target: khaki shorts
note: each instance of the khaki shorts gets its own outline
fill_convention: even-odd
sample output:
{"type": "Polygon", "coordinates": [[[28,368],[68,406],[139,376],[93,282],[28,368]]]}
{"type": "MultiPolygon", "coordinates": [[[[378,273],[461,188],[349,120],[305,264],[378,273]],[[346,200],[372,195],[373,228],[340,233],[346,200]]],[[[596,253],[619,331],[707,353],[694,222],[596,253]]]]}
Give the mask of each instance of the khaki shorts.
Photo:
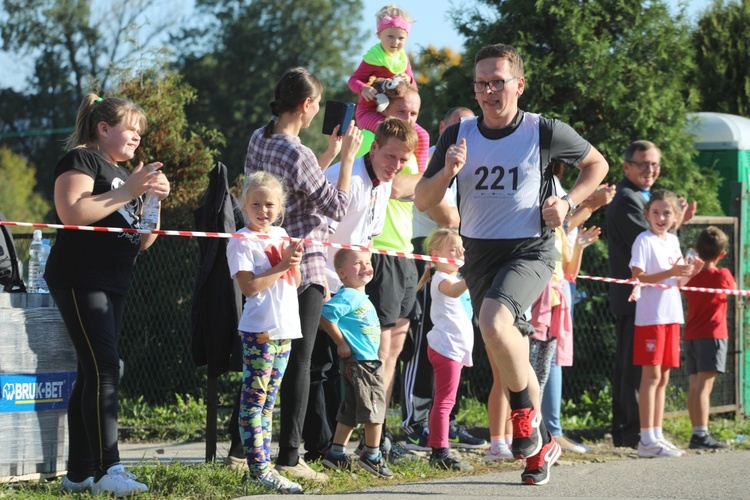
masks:
{"type": "Polygon", "coordinates": [[[384,380],[382,363],[378,360],[372,361],[358,361],[352,357],[345,359],[340,359],[340,371],[342,376],[344,388],[344,397],[337,415],[337,422],[354,428],[358,424],[366,424],[371,423],[384,424],[386,413],[384,380]]]}

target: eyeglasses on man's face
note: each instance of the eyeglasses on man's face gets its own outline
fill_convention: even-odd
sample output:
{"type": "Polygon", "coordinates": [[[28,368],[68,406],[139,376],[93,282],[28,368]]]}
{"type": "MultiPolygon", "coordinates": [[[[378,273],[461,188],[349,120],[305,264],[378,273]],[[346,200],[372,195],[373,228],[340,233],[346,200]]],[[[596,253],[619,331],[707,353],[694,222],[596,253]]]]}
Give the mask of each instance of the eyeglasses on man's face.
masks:
{"type": "Polygon", "coordinates": [[[660,163],[646,162],[648,161],[637,162],[626,160],[630,164],[637,166],[640,171],[645,171],[651,169],[655,171],[659,171],[661,166],[660,163]]]}
{"type": "Polygon", "coordinates": [[[518,76],[503,80],[493,80],[488,82],[476,81],[473,82],[473,88],[475,93],[484,93],[488,89],[493,92],[499,92],[503,90],[505,84],[510,82],[519,78],[518,76]]]}

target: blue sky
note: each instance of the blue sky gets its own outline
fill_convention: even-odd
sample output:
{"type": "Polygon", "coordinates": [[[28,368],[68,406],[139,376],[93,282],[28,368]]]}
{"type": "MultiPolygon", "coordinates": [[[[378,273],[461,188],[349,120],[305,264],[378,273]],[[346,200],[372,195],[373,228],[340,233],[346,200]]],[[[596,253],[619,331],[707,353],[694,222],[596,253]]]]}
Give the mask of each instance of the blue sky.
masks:
{"type": "MultiPolygon", "coordinates": [[[[407,43],[407,49],[416,52],[419,48],[434,45],[438,47],[449,47],[459,51],[463,49],[463,39],[456,32],[448,16],[448,12],[459,6],[466,5],[473,6],[479,3],[475,1],[463,0],[406,0],[395,3],[407,11],[416,20],[407,43]]],[[[24,79],[30,72],[30,60],[18,55],[0,52],[0,87],[11,86],[19,91],[25,85],[24,79]]],[[[390,0],[363,0],[364,6],[362,28],[370,34],[365,40],[365,48],[376,43],[375,30],[375,14],[379,8],[387,4],[390,0]]],[[[162,10],[167,9],[176,17],[190,14],[192,4],[192,0],[169,0],[161,2],[162,10]]],[[[688,3],[688,14],[694,20],[700,12],[710,4],[711,0],[692,0],[688,3]]],[[[675,10],[680,0],[666,0],[669,5],[675,10]]]]}
{"type": "MultiPolygon", "coordinates": [[[[460,51],[463,47],[463,39],[455,30],[448,17],[448,12],[463,5],[474,6],[480,2],[463,0],[408,0],[404,1],[392,0],[363,0],[364,6],[364,29],[369,30],[372,34],[367,45],[376,43],[375,33],[375,14],[381,7],[390,3],[395,3],[406,10],[416,22],[412,28],[407,44],[407,49],[415,52],[421,47],[425,47],[431,44],[440,47],[447,46],[460,51]]],[[[688,4],[687,12],[693,20],[697,19],[697,15],[710,4],[712,0],[693,0],[682,2],[678,0],[665,0],[675,12],[679,2],[688,4]]]]}

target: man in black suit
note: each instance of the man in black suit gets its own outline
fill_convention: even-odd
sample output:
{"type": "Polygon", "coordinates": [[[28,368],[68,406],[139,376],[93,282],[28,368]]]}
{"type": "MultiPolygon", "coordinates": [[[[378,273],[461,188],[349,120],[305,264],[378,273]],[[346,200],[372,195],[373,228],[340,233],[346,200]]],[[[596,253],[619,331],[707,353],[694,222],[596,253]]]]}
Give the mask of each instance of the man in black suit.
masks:
{"type": "MultiPolygon", "coordinates": [[[[643,211],[650,196],[650,190],[660,173],[660,149],[654,144],[643,139],[632,143],[625,149],[623,167],[624,178],[617,187],[617,192],[606,213],[606,224],[609,258],[610,278],[627,279],[631,277],[630,262],[632,245],[637,236],[649,228],[643,211]]],[[[641,368],[633,365],[633,337],[635,317],[635,302],[627,302],[632,289],[631,285],[611,284],[609,291],[610,307],[616,318],[617,342],[612,387],[613,418],[612,433],[614,446],[638,447],[640,427],[637,391],[640,385],[641,368]]],[[[696,203],[688,204],[684,198],[680,198],[682,213],[678,215],[678,225],[690,219],[695,211],[696,203]]]]}

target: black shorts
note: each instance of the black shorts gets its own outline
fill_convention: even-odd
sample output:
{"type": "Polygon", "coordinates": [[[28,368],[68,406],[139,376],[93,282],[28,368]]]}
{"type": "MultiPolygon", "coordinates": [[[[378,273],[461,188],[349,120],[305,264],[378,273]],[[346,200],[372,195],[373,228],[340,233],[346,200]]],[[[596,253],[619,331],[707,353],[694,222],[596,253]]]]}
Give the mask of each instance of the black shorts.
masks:
{"type": "Polygon", "coordinates": [[[725,339],[696,339],[684,341],[685,368],[688,375],[694,375],[700,372],[708,372],[715,371],[721,373],[725,372],[726,359],[728,347],[728,341],[725,339]]]}
{"type": "Polygon", "coordinates": [[[416,288],[418,280],[416,266],[413,260],[386,255],[372,254],[372,263],[374,274],[373,280],[366,287],[366,291],[377,312],[381,326],[386,327],[391,327],[395,326],[399,318],[415,319],[416,288]]]}
{"type": "Polygon", "coordinates": [[[463,237],[465,265],[460,269],[468,286],[475,314],[478,316],[483,301],[488,298],[496,300],[505,305],[516,318],[521,317],[541,294],[551,278],[555,266],[554,247],[554,233],[549,237],[508,240],[482,240],[463,237]]]}

